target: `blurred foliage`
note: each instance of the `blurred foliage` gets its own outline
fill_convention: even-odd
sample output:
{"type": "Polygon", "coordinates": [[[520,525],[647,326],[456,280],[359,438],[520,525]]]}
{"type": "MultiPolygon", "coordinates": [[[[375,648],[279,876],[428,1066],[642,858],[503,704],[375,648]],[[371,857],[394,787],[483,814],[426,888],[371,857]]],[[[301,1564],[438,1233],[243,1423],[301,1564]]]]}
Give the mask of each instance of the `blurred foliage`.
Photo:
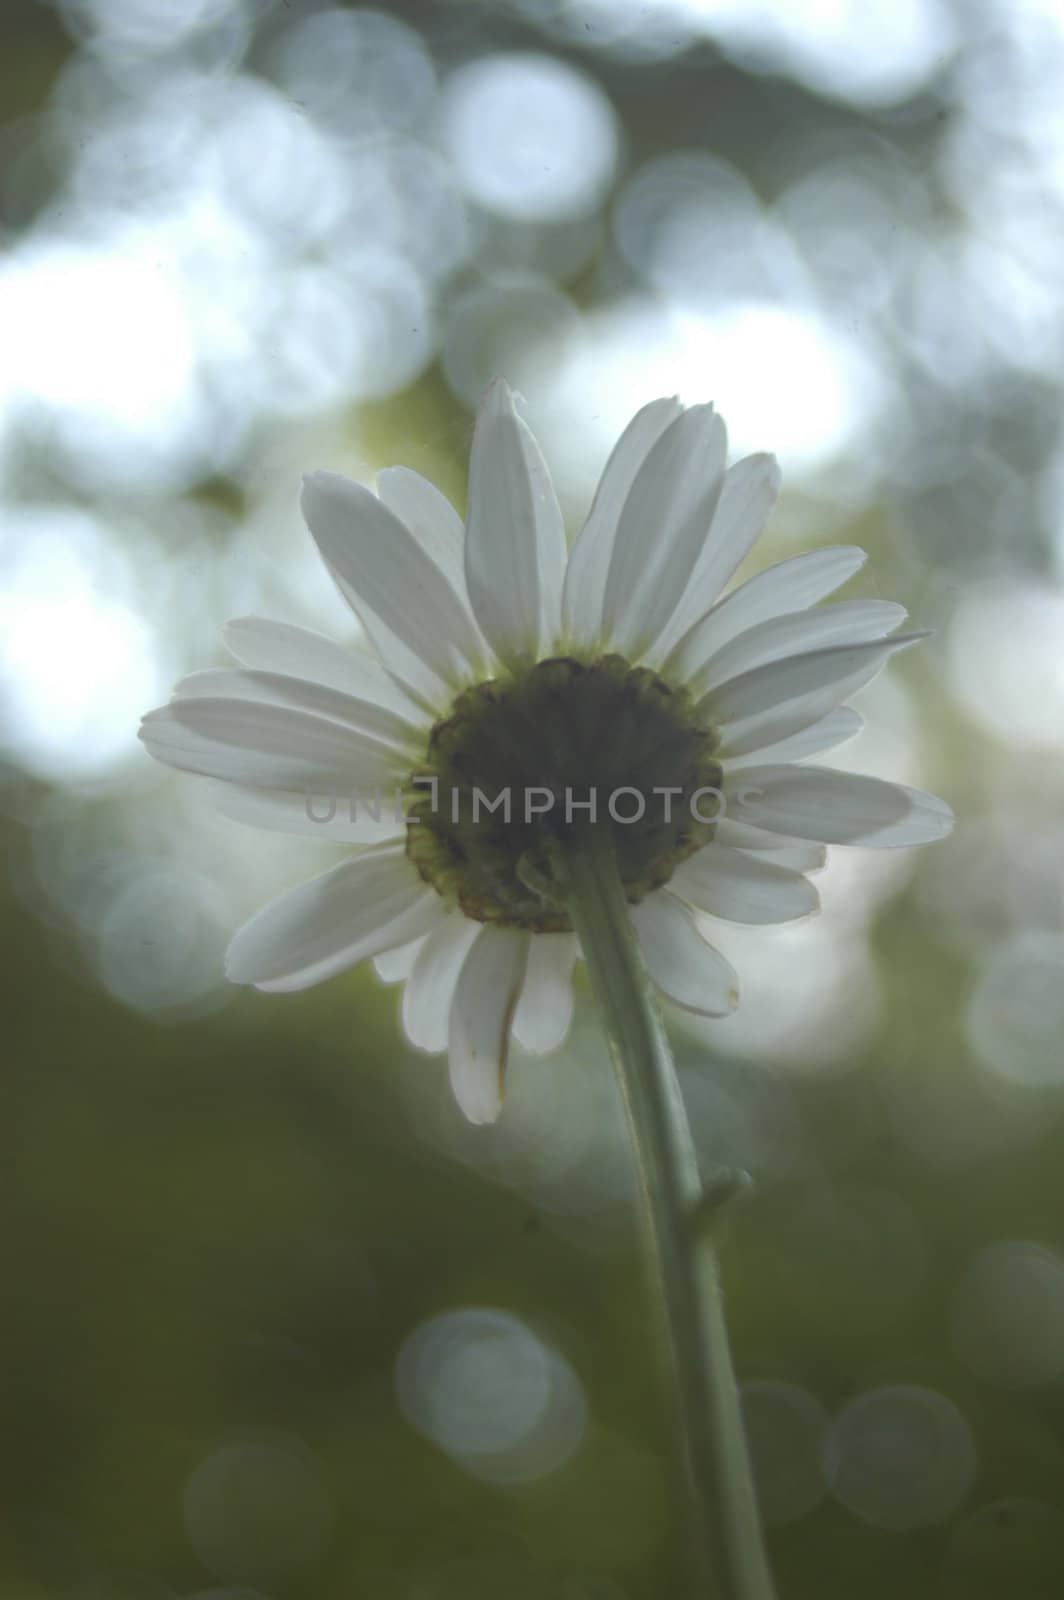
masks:
{"type": "Polygon", "coordinates": [[[724,1246],[729,1305],[782,1600],[827,1596],[1050,1600],[1064,1590],[1064,1145],[1062,1132],[1061,569],[1061,129],[1049,114],[1064,38],[1050,8],[915,4],[868,17],[865,55],[833,46],[816,8],[751,6],[762,31],[701,25],[698,7],[406,2],[372,15],[407,27],[325,105],[330,59],[283,57],[310,97],[291,127],[251,91],[276,75],[286,32],[319,9],[302,3],[8,3],[0,68],[2,432],[6,890],[7,1525],[0,1537],[3,1600],[165,1600],[170,1597],[644,1600],[685,1592],[682,1507],[617,1111],[586,997],[572,1047],[550,1064],[519,1059],[501,1132],[470,1135],[447,1105],[440,1060],[411,1057],[399,1034],[394,991],[364,970],[301,997],[229,992],[220,981],[221,949],[240,916],[320,857],[211,822],[190,781],[150,773],[129,747],[133,723],[179,670],[208,663],[224,616],[261,609],[342,632],[341,612],[299,544],[294,487],[304,466],[410,463],[461,499],[470,402],[502,361],[522,383],[576,515],[620,413],[674,383],[716,399],[748,448],[779,445],[789,477],[773,553],[852,538],[873,550],[869,591],[897,595],[944,636],[869,705],[868,764],[947,792],[962,817],[957,839],[914,862],[839,866],[816,930],[737,943],[748,1008],[734,1024],[675,1034],[705,1157],[749,1166],[758,1185],[724,1246]],[[442,1449],[397,1393],[397,1360],[429,1320],[475,1307],[508,1312],[487,1408],[501,1427],[528,1362],[554,1351],[573,1446],[516,1482],[503,1458],[442,1449]],[[583,137],[606,141],[582,199],[530,170],[510,212],[437,85],[504,51],[565,63],[583,137]],[[225,210],[181,189],[190,172],[231,161],[225,210]],[[172,55],[143,38],[199,15],[172,55]],[[663,172],[646,164],[680,153],[716,163],[663,172]],[[52,264],[26,253],[41,240],[77,246],[52,264]],[[112,234],[121,241],[98,275],[90,252],[112,234]]]}

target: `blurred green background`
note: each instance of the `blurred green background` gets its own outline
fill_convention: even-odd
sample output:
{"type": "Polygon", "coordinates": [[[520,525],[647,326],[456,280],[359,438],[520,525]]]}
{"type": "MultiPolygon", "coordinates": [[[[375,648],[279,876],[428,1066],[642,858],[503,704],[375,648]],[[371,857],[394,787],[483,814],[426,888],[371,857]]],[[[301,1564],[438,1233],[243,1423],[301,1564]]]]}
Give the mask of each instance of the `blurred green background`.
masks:
{"type": "Polygon", "coordinates": [[[0,692],[5,837],[5,1499],[0,1596],[73,1600],[449,1600],[460,1595],[625,1600],[685,1594],[684,1532],[622,1125],[586,993],[566,1050],[544,1062],[516,1056],[501,1124],[472,1130],[449,1104],[444,1064],[403,1046],[393,989],[366,969],[299,997],[228,990],[220,973],[227,936],[269,894],[326,864],[321,846],[243,830],[215,815],[205,785],[153,767],[135,743],[135,723],[181,672],[217,662],[224,619],[257,611],[350,637],[355,626],[314,561],[296,509],[300,472],[323,465],[364,477],[398,459],[461,498],[472,405],[496,372],[522,388],[575,528],[612,439],[636,406],[663,392],[719,404],[737,451],[777,450],[785,496],[753,564],[851,538],[873,552],[856,592],[901,599],[936,637],[861,697],[869,725],[843,762],[946,794],[960,821],[947,845],[895,857],[835,851],[817,920],[781,930],[717,930],[745,985],[743,1010],[723,1024],[669,1018],[705,1160],[747,1166],[758,1184],[725,1245],[730,1317],[780,1596],[1053,1597],[1064,1591],[1064,893],[1064,440],[1060,426],[1064,338],[1064,22],[1052,0],[509,0],[351,8],[288,0],[6,0],[0,61],[0,692]]]}

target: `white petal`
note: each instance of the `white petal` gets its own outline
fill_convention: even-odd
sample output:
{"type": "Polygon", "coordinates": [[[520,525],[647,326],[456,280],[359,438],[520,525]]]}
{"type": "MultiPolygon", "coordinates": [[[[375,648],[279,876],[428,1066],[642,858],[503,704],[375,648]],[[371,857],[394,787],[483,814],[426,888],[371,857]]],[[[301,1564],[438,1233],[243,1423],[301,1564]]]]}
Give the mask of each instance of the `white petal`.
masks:
{"type": "Polygon", "coordinates": [[[729,1014],[738,1005],[738,978],[730,965],[703,937],[689,909],[676,897],[664,890],[653,894],[630,911],[649,974],[662,992],[680,1006],[703,1015],[717,1016],[729,1014]]]}
{"type": "Polygon", "coordinates": [[[232,782],[267,788],[300,790],[308,783],[320,790],[336,784],[343,793],[353,786],[365,793],[380,787],[389,792],[401,773],[394,748],[334,721],[290,708],[237,699],[189,698],[151,712],[143,720],[139,735],[152,757],[166,764],[232,782]]]}
{"type": "Polygon", "coordinates": [[[398,517],[444,574],[456,594],[465,596],[464,557],[464,526],[458,513],[443,493],[431,482],[411,469],[395,466],[379,472],[377,482],[378,494],[383,504],[398,517]]]}
{"type": "Polygon", "coordinates": [[[244,700],[302,711],[339,723],[360,733],[367,734],[401,754],[413,757],[423,738],[423,730],[403,721],[387,707],[303,678],[250,669],[206,669],[187,676],[176,685],[173,694],[174,701],[204,698],[244,700]]]}
{"type": "Polygon", "coordinates": [[[219,811],[236,822],[274,832],[311,837],[330,843],[377,844],[400,838],[404,835],[402,792],[341,792],[338,787],[308,785],[300,790],[270,790],[253,788],[227,782],[212,784],[212,800],[219,811]]]}
{"type": "Polygon", "coordinates": [[[516,414],[509,387],[501,379],[491,383],[478,412],[471,455],[465,549],[466,584],[473,611],[485,638],[501,659],[511,662],[538,654],[541,642],[548,649],[560,630],[561,591],[566,559],[564,525],[547,468],[531,431],[516,414]]]}
{"type": "Polygon", "coordinates": [[[689,669],[682,664],[690,661],[692,670],[744,631],[777,616],[803,611],[837,589],[867,561],[867,554],[856,546],[829,547],[787,559],[750,578],[692,624],[672,651],[669,667],[686,677],[689,669]]]}
{"type": "Polygon", "coordinates": [[[832,682],[756,715],[730,725],[723,730],[721,745],[717,753],[727,771],[738,770],[742,765],[761,764],[761,751],[789,746],[809,729],[820,724],[834,712],[840,709],[839,702],[860,690],[880,671],[883,663],[879,662],[840,682],[832,682]],[[751,756],[754,761],[743,761],[751,756]]]}
{"type": "Polygon", "coordinates": [[[735,757],[782,739],[819,720],[875,676],[889,656],[927,636],[922,632],[865,644],[831,647],[773,662],[736,677],[710,692],[699,704],[698,714],[721,730],[721,757],[735,757]]]}
{"type": "Polygon", "coordinates": [[[775,764],[800,761],[834,748],[854,737],[863,727],[863,717],[851,707],[843,706],[832,710],[815,722],[771,744],[737,757],[729,757],[722,762],[726,771],[734,771],[756,764],[775,764]]]}
{"type": "Polygon", "coordinates": [[[669,882],[670,890],[698,909],[723,919],[746,924],[773,924],[801,918],[818,908],[819,898],[815,889],[805,877],[778,864],[721,845],[715,841],[677,867],[669,882]]]}
{"type": "Polygon", "coordinates": [[[330,572],[345,598],[361,619],[381,658],[400,681],[433,706],[446,696],[441,689],[479,666],[480,643],[464,602],[403,523],[366,487],[333,472],[314,472],[305,479],[301,502],[306,521],[330,572]]]}
{"type": "Polygon", "coordinates": [[[577,645],[593,646],[600,640],[603,599],[620,514],[633,482],[650,449],[683,410],[677,398],[657,399],[641,409],[623,431],[606,464],[587,520],[571,550],[565,576],[562,604],[563,629],[569,641],[577,645]]]}
{"type": "Polygon", "coordinates": [[[287,991],[309,987],[389,948],[407,943],[425,933],[445,914],[444,904],[436,892],[426,887],[399,847],[368,851],[291,890],[269,904],[238,931],[227,950],[226,967],[230,981],[270,990],[287,991]]]}
{"type": "Polygon", "coordinates": [[[744,631],[690,673],[694,691],[704,693],[747,671],[787,657],[833,646],[872,642],[885,637],[904,622],[907,613],[901,605],[886,601],[862,600],[839,603],[773,618],[744,631]]]}
{"type": "Polygon", "coordinates": [[[403,994],[402,1021],[406,1035],[415,1046],[427,1052],[443,1052],[447,1047],[451,1007],[460,971],[482,925],[454,911],[431,932],[422,946],[403,994]]]}
{"type": "Polygon", "coordinates": [[[409,978],[418,955],[428,935],[424,935],[411,942],[383,952],[373,958],[374,969],[381,982],[391,985],[405,981],[409,978]]]}
{"type": "Polygon", "coordinates": [[[911,812],[894,823],[888,824],[858,841],[867,847],[880,848],[906,848],[936,841],[948,836],[952,831],[955,821],[953,811],[947,803],[934,795],[902,785],[892,785],[905,795],[911,807],[911,812]]]}
{"type": "Polygon", "coordinates": [[[522,931],[488,926],[482,928],[470,949],[460,973],[450,1014],[448,1041],[450,1083],[461,1110],[470,1121],[479,1125],[495,1121],[501,1109],[511,1024],[525,974],[531,935],[522,931]]]}
{"type": "Polygon", "coordinates": [[[654,648],[654,661],[660,661],[693,623],[707,612],[760,535],[779,494],[780,471],[776,458],[767,454],[756,454],[742,460],[727,471],[709,533],[692,573],[687,587],[654,648]]]}
{"type": "Polygon", "coordinates": [[[822,870],[827,860],[827,846],[797,840],[724,817],[715,826],[714,843],[755,855],[781,867],[806,874],[822,870]]]}
{"type": "Polygon", "coordinates": [[[546,1054],[558,1048],[567,1036],[573,1013],[572,969],[578,953],[578,942],[574,934],[537,934],[532,937],[525,981],[513,1020],[513,1033],[522,1047],[535,1054],[546,1054]]]}
{"type": "Polygon", "coordinates": [[[342,648],[324,635],[289,624],[251,616],[231,620],[224,626],[224,641],[235,658],[248,668],[303,678],[328,686],[340,692],[384,705],[405,721],[420,725],[425,719],[379,662],[357,648],[342,648]]]}
{"type": "Polygon", "coordinates": [[[677,608],[708,535],[722,488],[727,445],[726,427],[711,406],[694,406],[674,420],[652,447],[635,477],[618,522],[603,600],[603,638],[624,654],[638,656],[652,645],[677,608]]]}
{"type": "Polygon", "coordinates": [[[874,778],[817,767],[786,765],[752,767],[723,780],[729,817],[771,831],[822,842],[897,847],[931,842],[946,836],[952,827],[951,809],[935,797],[874,778]]]}

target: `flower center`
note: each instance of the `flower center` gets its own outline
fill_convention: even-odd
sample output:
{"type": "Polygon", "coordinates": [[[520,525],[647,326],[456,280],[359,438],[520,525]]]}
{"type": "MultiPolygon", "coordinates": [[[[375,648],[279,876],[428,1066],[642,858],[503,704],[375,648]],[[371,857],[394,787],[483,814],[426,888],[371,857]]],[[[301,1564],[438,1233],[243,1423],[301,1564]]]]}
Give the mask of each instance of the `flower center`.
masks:
{"type": "Polygon", "coordinates": [[[464,690],[430,733],[424,768],[412,775],[406,790],[407,854],[423,878],[472,919],[545,932],[569,930],[571,924],[555,878],[559,845],[591,827],[609,827],[626,896],[635,903],[667,881],[678,864],[713,837],[722,770],[712,757],[717,735],[696,723],[689,696],[645,667],[634,668],[619,655],[607,655],[587,663],[563,656],[542,661],[517,676],[489,680],[464,690]]]}

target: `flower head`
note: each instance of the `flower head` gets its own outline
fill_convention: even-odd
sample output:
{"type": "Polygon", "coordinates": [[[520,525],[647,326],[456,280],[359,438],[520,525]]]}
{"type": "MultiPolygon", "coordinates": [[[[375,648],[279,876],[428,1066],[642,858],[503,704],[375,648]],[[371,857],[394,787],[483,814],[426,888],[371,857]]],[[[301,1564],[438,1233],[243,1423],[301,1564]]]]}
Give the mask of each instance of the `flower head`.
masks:
{"type": "Polygon", "coordinates": [[[577,943],[567,912],[559,857],[587,828],[607,828],[647,969],[665,996],[693,1012],[722,1016],[738,1003],[737,976],[704,935],[702,915],[746,923],[786,922],[815,910],[818,896],[807,875],[823,865],[827,843],[910,846],[943,837],[953,820],[942,801],[897,785],[806,764],[856,733],[862,719],[843,702],[920,634],[898,634],[903,608],[874,599],[819,605],[863,564],[864,552],[849,546],[820,549],[779,563],[720,596],[761,532],[780,487],[776,460],[759,453],[726,468],[726,428],[712,408],[658,399],[636,414],[608,459],[589,515],[570,552],[546,463],[500,380],[482,402],[473,439],[466,525],[432,483],[399,466],[380,474],[377,493],[333,473],[315,472],[304,481],[303,512],[330,574],[362,622],[373,653],[346,651],[314,632],[252,617],[229,623],[225,639],[238,665],[184,679],[169,705],[147,715],[140,736],[157,760],[220,780],[219,801],[228,814],[255,825],[342,840],[356,847],[348,860],[272,902],[233,937],[226,963],[231,980],[269,990],[304,989],[373,956],[383,976],[404,979],[403,1025],[415,1046],[448,1053],[455,1096],[472,1121],[491,1121],[499,1112],[509,1037],[540,1053],[560,1045],[569,1027],[577,943]]]}

